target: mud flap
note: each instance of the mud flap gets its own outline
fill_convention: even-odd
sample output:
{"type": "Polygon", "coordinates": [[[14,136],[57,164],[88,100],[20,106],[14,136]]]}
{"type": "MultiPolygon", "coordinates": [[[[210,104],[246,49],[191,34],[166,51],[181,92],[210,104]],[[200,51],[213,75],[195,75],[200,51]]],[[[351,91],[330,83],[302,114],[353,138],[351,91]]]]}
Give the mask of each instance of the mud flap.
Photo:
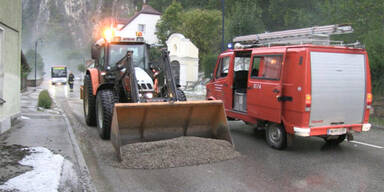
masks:
{"type": "Polygon", "coordinates": [[[233,144],[229,130],[223,104],[221,101],[186,101],[184,102],[175,102],[171,103],[167,102],[137,103],[119,103],[115,104],[112,121],[111,140],[117,154],[118,159],[121,160],[121,153],[120,148],[122,145],[140,142],[154,141],[158,140],[169,139],[182,136],[194,136],[218,139],[226,140],[233,144]]]}

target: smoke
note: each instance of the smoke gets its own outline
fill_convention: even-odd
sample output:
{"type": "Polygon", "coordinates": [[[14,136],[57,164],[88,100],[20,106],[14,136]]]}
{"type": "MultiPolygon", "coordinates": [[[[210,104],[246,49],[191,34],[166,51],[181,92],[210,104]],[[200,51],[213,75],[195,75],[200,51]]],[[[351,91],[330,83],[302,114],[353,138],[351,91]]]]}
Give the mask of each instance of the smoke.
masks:
{"type": "MultiPolygon", "coordinates": [[[[126,18],[133,13],[135,3],[130,0],[36,0],[30,1],[22,0],[23,12],[23,20],[22,47],[25,52],[29,50],[34,50],[34,44],[39,39],[43,40],[38,45],[38,53],[43,57],[44,65],[44,72],[49,75],[50,66],[61,65],[66,65],[73,73],[78,73],[78,65],[85,64],[86,60],[90,59],[90,49],[93,42],[100,37],[100,28],[112,20],[108,18],[126,18]]],[[[30,66],[35,63],[29,63],[30,66]]]]}

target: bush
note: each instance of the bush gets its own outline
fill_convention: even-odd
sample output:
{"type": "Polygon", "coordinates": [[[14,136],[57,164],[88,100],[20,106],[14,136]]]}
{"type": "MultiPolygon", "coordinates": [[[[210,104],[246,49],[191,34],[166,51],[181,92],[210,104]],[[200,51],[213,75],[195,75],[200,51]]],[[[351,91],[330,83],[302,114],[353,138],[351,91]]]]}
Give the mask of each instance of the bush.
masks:
{"type": "Polygon", "coordinates": [[[51,108],[52,103],[52,99],[49,94],[47,90],[44,90],[39,93],[38,102],[38,107],[41,107],[47,109],[51,108]]]}
{"type": "Polygon", "coordinates": [[[204,71],[205,77],[210,77],[213,72],[214,72],[214,68],[215,68],[218,55],[219,54],[210,54],[206,55],[202,55],[201,58],[201,63],[200,67],[202,67],[202,71],[204,71]]]}

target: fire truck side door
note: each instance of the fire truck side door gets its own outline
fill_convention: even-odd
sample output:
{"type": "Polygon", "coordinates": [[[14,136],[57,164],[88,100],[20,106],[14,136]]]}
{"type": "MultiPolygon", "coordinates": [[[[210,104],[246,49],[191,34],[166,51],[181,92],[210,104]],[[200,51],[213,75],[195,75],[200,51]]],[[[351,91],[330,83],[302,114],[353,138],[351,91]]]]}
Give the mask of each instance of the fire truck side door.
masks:
{"type": "Polygon", "coordinates": [[[232,79],[233,63],[232,65],[233,53],[229,54],[221,55],[218,62],[215,73],[214,74],[214,79],[215,79],[213,87],[214,91],[214,95],[216,99],[221,100],[224,102],[225,109],[228,110],[232,108],[232,79]]]}
{"type": "Polygon", "coordinates": [[[283,54],[279,55],[253,55],[251,59],[251,66],[250,66],[247,90],[247,103],[248,115],[258,119],[266,120],[278,123],[282,122],[281,121],[281,115],[282,103],[279,99],[281,95],[282,91],[282,79],[281,74],[282,72],[283,54]]]}

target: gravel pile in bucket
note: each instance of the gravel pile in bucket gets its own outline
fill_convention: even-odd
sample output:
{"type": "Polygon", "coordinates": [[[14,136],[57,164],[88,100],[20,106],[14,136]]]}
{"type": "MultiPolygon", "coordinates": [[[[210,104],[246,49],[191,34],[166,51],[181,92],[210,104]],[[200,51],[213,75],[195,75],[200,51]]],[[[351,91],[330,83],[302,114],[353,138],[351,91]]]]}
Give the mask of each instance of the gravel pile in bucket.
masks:
{"type": "Polygon", "coordinates": [[[126,168],[135,168],[150,169],[169,168],[196,165],[212,163],[227,160],[233,159],[240,156],[240,153],[234,150],[233,146],[228,141],[196,137],[179,137],[174,139],[164,140],[152,142],[130,144],[121,147],[122,155],[122,161],[119,167],[126,168]]]}

